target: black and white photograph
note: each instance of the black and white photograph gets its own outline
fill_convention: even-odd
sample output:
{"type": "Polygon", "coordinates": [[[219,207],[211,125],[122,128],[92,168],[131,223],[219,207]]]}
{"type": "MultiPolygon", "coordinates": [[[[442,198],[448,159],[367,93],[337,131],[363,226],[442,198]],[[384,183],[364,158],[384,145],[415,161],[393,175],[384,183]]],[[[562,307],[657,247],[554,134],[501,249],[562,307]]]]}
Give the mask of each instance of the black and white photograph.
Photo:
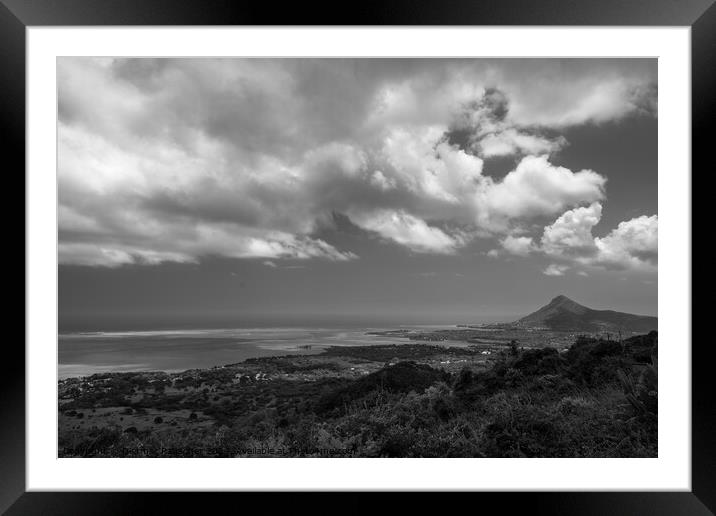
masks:
{"type": "Polygon", "coordinates": [[[73,57],[57,57],[57,243],[58,315],[57,364],[58,456],[62,458],[257,457],[384,458],[658,458],[658,60],[654,58],[485,58],[73,57]]]}

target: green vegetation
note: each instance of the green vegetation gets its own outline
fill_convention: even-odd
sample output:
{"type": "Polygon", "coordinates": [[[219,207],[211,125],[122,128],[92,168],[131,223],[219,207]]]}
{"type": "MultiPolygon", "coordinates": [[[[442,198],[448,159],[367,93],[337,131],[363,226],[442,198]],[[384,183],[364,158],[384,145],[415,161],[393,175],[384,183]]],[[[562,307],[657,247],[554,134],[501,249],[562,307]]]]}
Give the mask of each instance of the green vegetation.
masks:
{"type": "Polygon", "coordinates": [[[295,357],[266,357],[224,367],[173,374],[157,373],[104,374],[60,383],[60,456],[151,457],[196,456],[512,457],[657,457],[657,333],[653,332],[621,342],[580,336],[564,353],[552,348],[520,349],[516,342],[508,343],[488,359],[478,351],[421,344],[398,346],[333,347],[318,355],[295,357]]]}

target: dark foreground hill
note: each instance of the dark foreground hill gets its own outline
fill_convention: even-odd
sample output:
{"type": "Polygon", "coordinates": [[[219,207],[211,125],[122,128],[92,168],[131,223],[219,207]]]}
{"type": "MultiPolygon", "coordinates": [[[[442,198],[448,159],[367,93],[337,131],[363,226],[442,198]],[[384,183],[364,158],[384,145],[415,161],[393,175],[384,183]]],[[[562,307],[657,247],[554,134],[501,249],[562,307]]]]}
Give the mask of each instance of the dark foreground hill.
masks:
{"type": "Polygon", "coordinates": [[[606,331],[615,332],[621,331],[626,332],[647,332],[658,329],[657,317],[637,315],[608,310],[595,310],[579,304],[563,295],[556,297],[547,305],[514,323],[519,326],[547,328],[557,331],[600,332],[606,331]]]}

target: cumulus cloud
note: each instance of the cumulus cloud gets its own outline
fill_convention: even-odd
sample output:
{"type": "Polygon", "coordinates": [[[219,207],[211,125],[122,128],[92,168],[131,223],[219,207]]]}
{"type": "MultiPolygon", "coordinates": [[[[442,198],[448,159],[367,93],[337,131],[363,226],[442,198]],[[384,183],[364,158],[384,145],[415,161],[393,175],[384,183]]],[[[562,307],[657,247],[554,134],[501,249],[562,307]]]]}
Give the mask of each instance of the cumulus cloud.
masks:
{"type": "Polygon", "coordinates": [[[543,274],[550,276],[563,276],[565,272],[569,270],[568,266],[560,264],[550,264],[545,270],[544,268],[543,274]]]}
{"type": "Polygon", "coordinates": [[[372,213],[365,213],[351,216],[351,220],[364,229],[375,232],[384,238],[388,239],[405,246],[416,252],[427,252],[447,254],[453,253],[464,241],[458,236],[447,234],[439,228],[430,226],[424,221],[404,212],[385,210],[372,213]]]}
{"type": "Polygon", "coordinates": [[[197,262],[201,256],[221,256],[233,258],[292,258],[297,259],[320,258],[336,261],[345,261],[357,258],[354,253],[338,250],[321,239],[299,238],[289,234],[273,233],[264,238],[237,235],[237,231],[233,229],[224,230],[218,227],[201,226],[185,231],[180,228],[164,228],[177,235],[177,239],[161,245],[162,250],[157,250],[158,245],[144,235],[124,233],[121,242],[113,243],[110,238],[97,237],[92,243],[62,242],[58,245],[59,264],[70,264],[114,267],[127,264],[147,264],[152,265],[170,261],[184,263],[197,262]]]}
{"type": "Polygon", "coordinates": [[[505,82],[504,90],[511,99],[510,114],[519,125],[558,128],[588,124],[603,124],[620,120],[634,114],[656,114],[656,79],[637,62],[623,62],[624,67],[613,67],[604,62],[587,62],[580,60],[547,61],[539,62],[519,61],[523,66],[523,73],[532,75],[532,80],[511,82],[508,78],[517,72],[507,68],[502,74],[501,80],[505,82]],[[557,78],[568,81],[568,85],[559,86],[554,82],[557,78]]]}
{"type": "Polygon", "coordinates": [[[598,262],[606,267],[611,267],[627,269],[638,269],[655,270],[658,258],[658,218],[656,214],[651,216],[641,216],[621,223],[605,237],[595,239],[595,244],[598,250],[598,262]]]}
{"type": "Polygon", "coordinates": [[[494,88],[486,88],[480,100],[467,103],[452,121],[447,134],[448,141],[456,144],[483,158],[489,158],[514,155],[529,155],[551,154],[560,150],[568,144],[563,136],[551,138],[541,134],[539,129],[529,125],[525,126],[518,121],[509,116],[509,100],[502,90],[494,88]]]}
{"type": "Polygon", "coordinates": [[[194,257],[183,253],[163,252],[144,248],[131,248],[100,244],[74,243],[60,243],[58,247],[58,259],[60,264],[66,264],[113,267],[134,263],[154,265],[166,262],[190,263],[195,261],[194,257]]]}
{"type": "Polygon", "coordinates": [[[549,139],[539,136],[522,133],[514,129],[507,129],[500,132],[487,134],[475,143],[478,154],[486,158],[519,154],[551,154],[558,151],[566,145],[566,140],[562,137],[555,139],[549,139]]]}
{"type": "MultiPolygon", "coordinates": [[[[358,257],[349,249],[339,249],[319,236],[335,213],[342,213],[364,230],[415,252],[455,253],[476,235],[508,235],[535,217],[550,216],[604,199],[605,177],[591,170],[574,171],[553,165],[549,156],[568,143],[548,130],[583,123],[600,123],[654,110],[654,66],[597,61],[590,67],[566,61],[556,67],[551,62],[468,60],[139,59],[65,58],[58,60],[58,166],[60,263],[102,266],[198,261],[209,255],[270,260],[286,258],[347,261],[358,257]],[[485,174],[485,159],[514,154],[521,158],[515,169],[499,180],[485,174]]],[[[648,261],[649,250],[636,247],[636,222],[597,242],[604,260],[623,261],[624,253],[648,261]]],[[[504,238],[503,248],[517,255],[526,251],[522,240],[504,238]]]]}
{"type": "Polygon", "coordinates": [[[600,203],[594,203],[587,207],[582,207],[567,211],[563,214],[550,226],[545,227],[541,242],[544,252],[553,256],[580,257],[593,255],[597,250],[592,233],[592,228],[600,221],[602,213],[602,207],[600,203]]]}
{"type": "Polygon", "coordinates": [[[507,235],[501,242],[503,249],[510,254],[521,256],[526,256],[532,252],[535,248],[532,237],[507,235]]]}
{"type": "Polygon", "coordinates": [[[566,168],[553,166],[545,156],[527,156],[521,160],[515,170],[507,174],[501,182],[486,181],[486,188],[481,192],[482,198],[479,204],[483,209],[481,216],[485,225],[501,225],[507,219],[526,218],[557,213],[567,207],[595,201],[603,198],[606,178],[591,170],[585,170],[574,172],[566,168]]]}
{"type": "Polygon", "coordinates": [[[396,188],[396,183],[394,179],[390,179],[385,176],[380,170],[376,170],[370,177],[370,184],[376,187],[381,190],[385,191],[390,190],[396,188]]]}
{"type": "Polygon", "coordinates": [[[531,236],[508,236],[501,240],[502,251],[492,250],[488,255],[495,257],[503,253],[526,257],[529,253],[539,253],[559,262],[550,265],[542,272],[549,276],[562,276],[572,268],[578,268],[576,274],[583,276],[589,275],[583,268],[591,268],[648,273],[656,272],[658,260],[658,215],[642,216],[621,222],[604,237],[594,237],[593,228],[600,222],[603,209],[601,203],[595,202],[590,205],[576,208],[566,211],[551,224],[544,228],[540,242],[536,244],[531,236]]]}
{"type": "Polygon", "coordinates": [[[585,266],[619,270],[628,270],[644,272],[656,272],[658,260],[658,216],[641,216],[621,223],[604,237],[594,237],[591,230],[601,221],[602,205],[596,202],[590,206],[567,211],[552,224],[544,229],[541,244],[541,250],[550,257],[561,259],[585,266]]]}
{"type": "Polygon", "coordinates": [[[500,249],[491,249],[485,254],[492,258],[497,258],[506,255],[525,257],[540,249],[535,244],[532,237],[524,236],[508,235],[498,241],[501,247],[500,249]]]}

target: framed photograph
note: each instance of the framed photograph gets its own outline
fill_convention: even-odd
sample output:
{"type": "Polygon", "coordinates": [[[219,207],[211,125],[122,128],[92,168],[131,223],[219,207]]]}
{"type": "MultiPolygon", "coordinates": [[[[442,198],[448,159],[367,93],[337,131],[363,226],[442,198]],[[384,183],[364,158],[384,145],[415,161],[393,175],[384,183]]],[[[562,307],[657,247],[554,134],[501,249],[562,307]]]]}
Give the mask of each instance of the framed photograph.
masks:
{"type": "Polygon", "coordinates": [[[8,154],[25,191],[25,349],[13,346],[4,380],[0,508],[9,514],[147,512],[148,491],[164,492],[160,503],[188,509],[168,492],[339,491],[465,491],[500,509],[526,503],[539,513],[712,514],[716,507],[713,390],[707,346],[692,346],[692,169],[706,168],[707,134],[713,106],[716,10],[709,2],[528,2],[364,4],[348,19],[312,7],[230,6],[222,2],[3,1],[1,8],[3,77],[2,124],[8,154]]]}

